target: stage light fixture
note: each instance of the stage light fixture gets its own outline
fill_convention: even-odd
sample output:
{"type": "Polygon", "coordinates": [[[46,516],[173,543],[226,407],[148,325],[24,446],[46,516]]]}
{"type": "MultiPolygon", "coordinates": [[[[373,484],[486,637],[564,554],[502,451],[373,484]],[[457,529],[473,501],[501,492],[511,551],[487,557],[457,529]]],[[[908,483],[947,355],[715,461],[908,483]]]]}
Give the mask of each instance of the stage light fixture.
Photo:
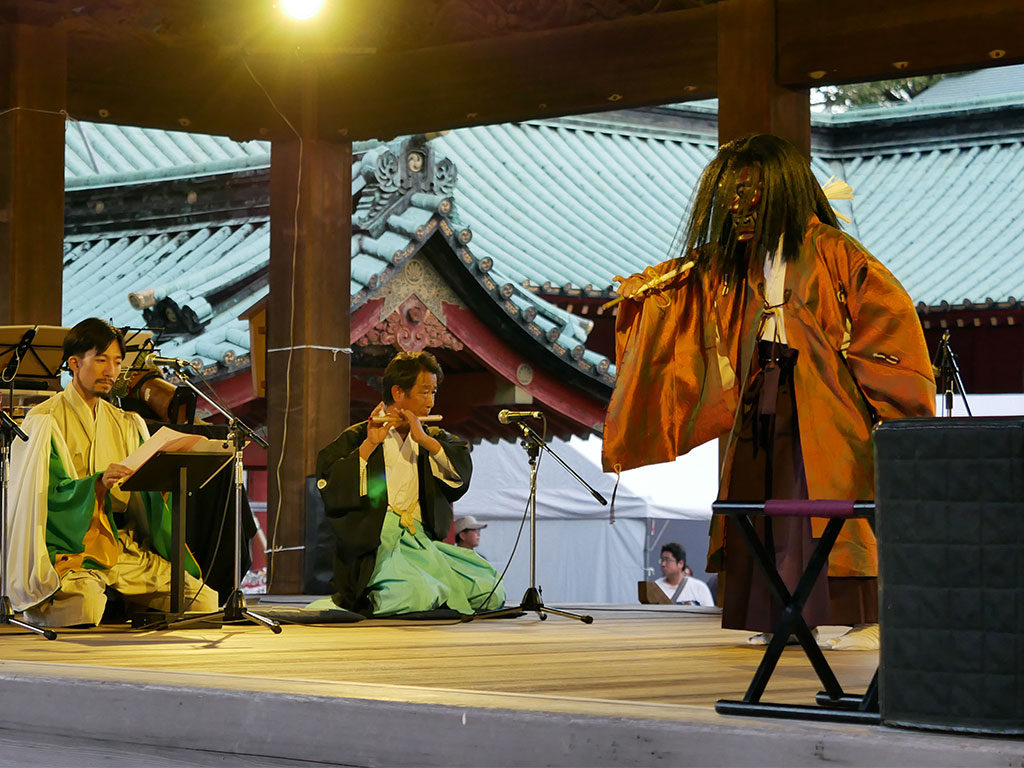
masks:
{"type": "Polygon", "coordinates": [[[279,6],[282,12],[291,19],[302,21],[308,20],[318,15],[325,5],[325,0],[279,0],[279,6]]]}

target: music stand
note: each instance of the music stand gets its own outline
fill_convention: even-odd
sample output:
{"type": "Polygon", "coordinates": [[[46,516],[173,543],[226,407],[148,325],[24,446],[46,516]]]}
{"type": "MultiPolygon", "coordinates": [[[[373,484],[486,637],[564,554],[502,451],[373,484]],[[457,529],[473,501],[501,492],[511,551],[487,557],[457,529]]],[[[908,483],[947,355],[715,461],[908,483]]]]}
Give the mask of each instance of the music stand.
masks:
{"type": "Polygon", "coordinates": [[[548,453],[579,482],[603,505],[607,504],[606,500],[581,477],[564,462],[533,429],[522,421],[515,422],[523,434],[521,445],[527,451],[530,468],[529,508],[530,512],[530,583],[520,604],[512,608],[505,608],[479,613],[464,619],[468,621],[474,618],[498,618],[506,616],[517,616],[529,611],[535,611],[541,620],[546,620],[547,613],[580,620],[587,625],[593,623],[593,617],[545,606],[536,584],[536,503],[537,481],[537,459],[541,450],[548,453]]]}
{"type": "Polygon", "coordinates": [[[59,371],[63,361],[63,341],[68,329],[63,327],[38,325],[16,325],[0,327],[0,384],[7,385],[10,393],[10,404],[12,408],[16,384],[32,392],[49,390],[51,383],[59,379],[59,371]]]}
{"type": "Polygon", "coordinates": [[[129,394],[130,383],[133,374],[146,369],[146,362],[148,358],[148,353],[152,353],[154,349],[153,334],[149,329],[136,329],[129,327],[124,327],[120,329],[125,346],[125,353],[122,363],[121,372],[115,381],[111,394],[116,397],[123,398],[129,394]]]}
{"type": "Polygon", "coordinates": [[[127,491],[142,491],[175,492],[176,498],[172,510],[170,608],[169,612],[150,612],[133,617],[133,626],[147,626],[155,624],[169,628],[172,622],[182,619],[185,615],[184,594],[185,514],[188,492],[204,485],[231,461],[233,455],[223,452],[171,452],[159,451],[123,483],[122,488],[127,491]]]}

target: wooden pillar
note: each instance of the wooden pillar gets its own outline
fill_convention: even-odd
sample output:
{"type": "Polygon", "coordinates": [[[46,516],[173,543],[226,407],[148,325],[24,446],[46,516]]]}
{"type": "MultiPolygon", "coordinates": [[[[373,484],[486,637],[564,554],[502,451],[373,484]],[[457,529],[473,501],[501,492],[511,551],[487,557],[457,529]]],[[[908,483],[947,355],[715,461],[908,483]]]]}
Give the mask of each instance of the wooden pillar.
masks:
{"type": "Polygon", "coordinates": [[[790,141],[806,155],[810,157],[810,116],[809,89],[794,90],[780,86],[777,77],[776,0],[723,0],[715,5],[718,15],[718,128],[719,142],[723,143],[755,133],[772,133],[790,141]]]}
{"type": "Polygon", "coordinates": [[[303,590],[304,552],[298,548],[305,544],[305,478],[314,473],[317,453],[349,425],[349,355],[329,351],[349,346],[352,144],[348,142],[324,141],[309,136],[299,145],[299,140],[273,141],[271,169],[271,242],[270,247],[267,356],[268,422],[270,431],[268,520],[270,545],[287,550],[272,555],[270,576],[273,593],[293,593],[303,590]]]}
{"type": "Polygon", "coordinates": [[[64,116],[60,113],[66,106],[67,41],[62,33],[52,28],[0,23],[0,324],[61,324],[62,267],[64,208],[64,116]]]}

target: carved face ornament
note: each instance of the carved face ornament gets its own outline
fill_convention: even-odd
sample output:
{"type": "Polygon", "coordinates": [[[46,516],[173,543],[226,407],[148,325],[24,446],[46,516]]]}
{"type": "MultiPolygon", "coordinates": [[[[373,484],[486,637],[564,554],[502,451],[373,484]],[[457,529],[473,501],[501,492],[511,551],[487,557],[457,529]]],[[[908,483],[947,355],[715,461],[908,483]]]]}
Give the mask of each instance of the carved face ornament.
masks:
{"type": "Polygon", "coordinates": [[[763,182],[761,166],[756,164],[742,167],[736,175],[736,182],[729,210],[732,217],[736,237],[739,242],[748,242],[753,239],[756,230],[758,213],[763,195],[763,182]]]}

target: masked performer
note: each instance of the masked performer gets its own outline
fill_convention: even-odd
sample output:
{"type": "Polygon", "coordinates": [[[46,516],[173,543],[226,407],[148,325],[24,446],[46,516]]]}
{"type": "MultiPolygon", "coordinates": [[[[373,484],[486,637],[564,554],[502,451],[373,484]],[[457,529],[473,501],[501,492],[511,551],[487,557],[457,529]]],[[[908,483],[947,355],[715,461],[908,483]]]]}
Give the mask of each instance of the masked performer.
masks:
{"type": "MultiPolygon", "coordinates": [[[[704,171],[677,257],[621,281],[622,304],[617,318],[617,381],[607,415],[604,437],[604,466],[609,471],[671,460],[710,439],[726,438],[720,492],[721,499],[873,499],[872,427],[882,419],[934,415],[935,385],[922,330],[911,300],[894,276],[857,242],[842,231],[806,160],[793,145],[773,135],[759,135],[725,144],[704,171]]],[[[822,624],[870,625],[877,621],[877,552],[874,537],[866,520],[847,520],[827,566],[803,613],[810,627],[822,624]]],[[[758,631],[750,642],[765,643],[780,611],[731,520],[713,520],[707,571],[724,573],[723,627],[758,631]]],[[[794,517],[773,519],[771,530],[778,569],[791,591],[827,521],[794,517]]]]}
{"type": "Polygon", "coordinates": [[[482,608],[499,608],[506,595],[495,570],[476,552],[444,543],[453,519],[452,504],[468,490],[472,466],[467,442],[437,427],[424,427],[419,420],[429,415],[443,371],[432,354],[422,353],[396,355],[384,373],[384,399],[368,421],[351,426],[318,454],[317,483],[325,505],[326,517],[336,537],[332,602],[340,607],[368,615],[383,616],[430,610],[445,607],[466,614],[482,608]]]}
{"type": "MultiPolygon", "coordinates": [[[[160,493],[128,493],[117,485],[130,471],[119,463],[149,437],[144,421],[135,414],[124,412],[106,400],[117,377],[126,346],[119,332],[101,320],[91,317],[70,329],[63,342],[64,359],[73,376],[66,389],[33,408],[22,423],[30,441],[16,442],[12,449],[11,540],[9,559],[9,584],[14,610],[25,610],[28,619],[44,626],[69,626],[99,623],[106,605],[108,588],[121,594],[128,602],[163,611],[170,610],[171,509],[160,493]]],[[[185,593],[190,611],[216,611],[218,594],[199,582],[199,569],[190,554],[186,557],[185,593]]]]}

